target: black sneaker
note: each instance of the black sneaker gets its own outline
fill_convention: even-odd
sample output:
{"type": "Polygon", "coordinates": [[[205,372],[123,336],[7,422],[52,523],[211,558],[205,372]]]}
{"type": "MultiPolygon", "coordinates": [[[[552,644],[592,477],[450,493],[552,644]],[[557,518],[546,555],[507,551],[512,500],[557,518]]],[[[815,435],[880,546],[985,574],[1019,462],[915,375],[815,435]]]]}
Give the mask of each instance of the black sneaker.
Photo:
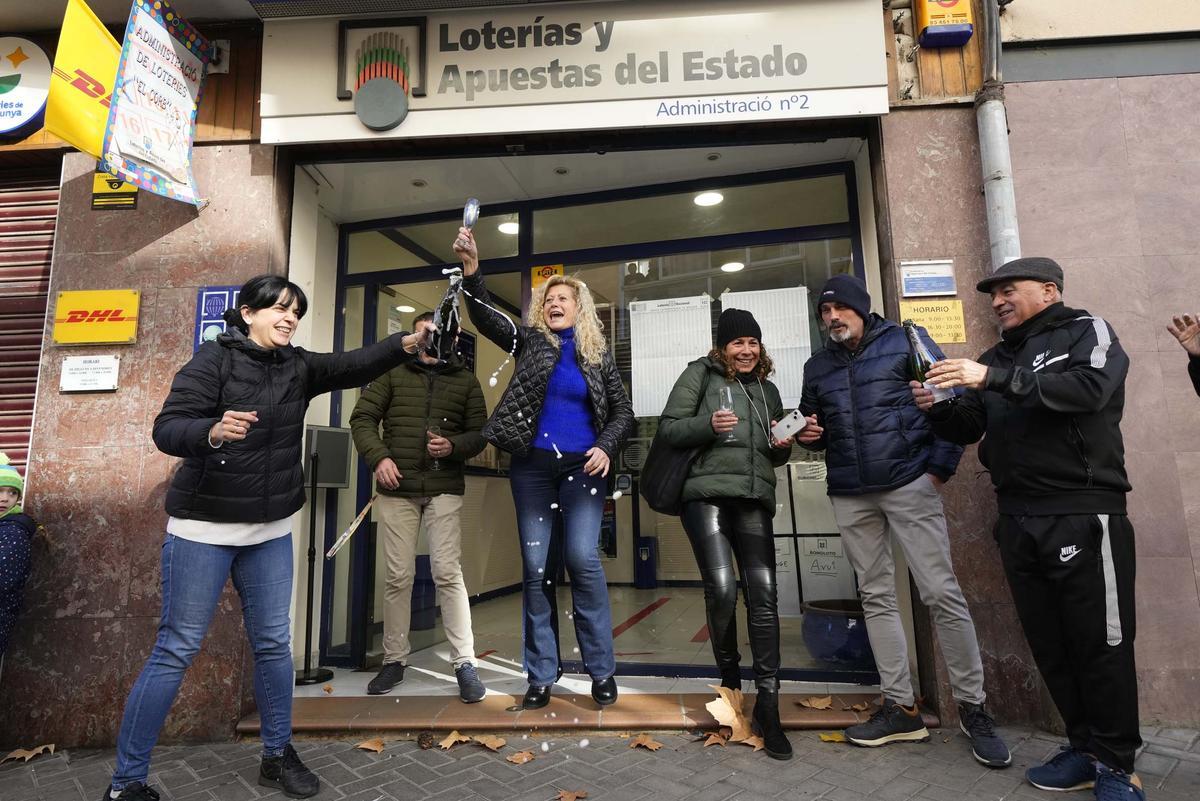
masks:
{"type": "Polygon", "coordinates": [[[389,693],[395,685],[403,681],[406,666],[403,662],[384,664],[378,674],[368,683],[367,692],[371,695],[379,695],[389,693]]]}
{"type": "Polygon", "coordinates": [[[307,798],[316,794],[320,787],[320,779],[303,764],[290,742],[285,748],[283,755],[276,757],[263,757],[260,767],[258,785],[279,789],[289,798],[307,798]]]}
{"type": "Polygon", "coordinates": [[[926,742],[931,738],[915,705],[911,711],[885,697],[881,706],[870,718],[867,722],[847,728],[844,733],[847,739],[853,744],[865,747],[873,747],[885,745],[892,742],[926,742]]]}
{"type": "Polygon", "coordinates": [[[1025,778],[1034,786],[1042,790],[1066,792],[1094,788],[1097,772],[1097,764],[1094,758],[1069,746],[1061,748],[1048,762],[1028,769],[1025,778]]]}
{"type": "Polygon", "coordinates": [[[995,731],[994,719],[982,706],[963,702],[959,704],[960,728],[970,740],[973,756],[983,765],[993,768],[1001,768],[1009,766],[1012,760],[1011,753],[1001,737],[995,731]]]}
{"type": "Polygon", "coordinates": [[[486,689],[478,676],[477,669],[473,664],[466,662],[455,669],[455,673],[459,688],[460,700],[464,703],[471,704],[482,700],[486,694],[486,689]]]}
{"type": "Polygon", "coordinates": [[[111,785],[106,789],[101,801],[160,801],[160,793],[140,782],[133,782],[123,788],[117,796],[113,797],[111,785]]]}

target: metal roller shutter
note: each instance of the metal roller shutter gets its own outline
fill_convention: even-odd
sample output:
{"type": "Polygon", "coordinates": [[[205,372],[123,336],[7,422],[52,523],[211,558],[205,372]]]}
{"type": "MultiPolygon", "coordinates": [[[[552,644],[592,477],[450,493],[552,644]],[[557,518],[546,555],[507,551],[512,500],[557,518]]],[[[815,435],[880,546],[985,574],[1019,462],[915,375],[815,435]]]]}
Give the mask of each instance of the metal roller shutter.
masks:
{"type": "Polygon", "coordinates": [[[0,178],[0,451],[5,451],[23,475],[27,461],[37,379],[45,322],[52,250],[59,199],[59,171],[16,172],[7,170],[0,178]]]}

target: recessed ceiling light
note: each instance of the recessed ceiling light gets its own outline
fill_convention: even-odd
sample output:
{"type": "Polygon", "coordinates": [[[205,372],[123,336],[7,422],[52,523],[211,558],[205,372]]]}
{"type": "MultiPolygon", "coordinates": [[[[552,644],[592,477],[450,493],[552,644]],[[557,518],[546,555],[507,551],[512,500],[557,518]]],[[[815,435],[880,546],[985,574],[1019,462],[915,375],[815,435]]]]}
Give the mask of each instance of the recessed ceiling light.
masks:
{"type": "Polygon", "coordinates": [[[415,311],[415,308],[409,305],[400,305],[395,307],[397,312],[406,313],[410,313],[415,311]]]}
{"type": "Polygon", "coordinates": [[[559,175],[562,176],[568,175],[570,171],[569,168],[560,166],[560,167],[555,168],[554,172],[559,175]]]}
{"type": "Polygon", "coordinates": [[[720,269],[725,272],[731,273],[740,271],[744,269],[744,263],[735,261],[731,261],[721,265],[720,269]]]}
{"type": "Polygon", "coordinates": [[[411,186],[418,188],[425,188],[428,184],[425,179],[418,178],[411,181],[411,186]]]}
{"type": "Polygon", "coordinates": [[[499,224],[498,229],[500,232],[508,235],[516,235],[519,231],[519,222],[507,221],[499,224]]]}
{"type": "Polygon", "coordinates": [[[716,152],[711,153],[707,154],[706,159],[709,161],[717,161],[721,159],[721,154],[716,152]]]}
{"type": "Polygon", "coordinates": [[[713,191],[698,194],[693,199],[695,204],[703,207],[714,206],[722,202],[724,198],[722,194],[718,192],[713,191]]]}

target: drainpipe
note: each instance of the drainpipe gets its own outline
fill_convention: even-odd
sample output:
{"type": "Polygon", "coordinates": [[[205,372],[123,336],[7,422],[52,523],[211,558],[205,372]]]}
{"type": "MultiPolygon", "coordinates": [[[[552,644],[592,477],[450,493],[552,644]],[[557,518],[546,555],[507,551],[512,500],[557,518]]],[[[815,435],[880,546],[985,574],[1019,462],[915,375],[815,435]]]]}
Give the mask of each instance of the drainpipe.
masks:
{"type": "Polygon", "coordinates": [[[1002,48],[998,0],[984,0],[985,16],[985,73],[983,86],[976,96],[976,112],[992,269],[994,271],[1004,264],[1020,257],[1020,246],[1015,196],[1000,59],[1002,48]]]}

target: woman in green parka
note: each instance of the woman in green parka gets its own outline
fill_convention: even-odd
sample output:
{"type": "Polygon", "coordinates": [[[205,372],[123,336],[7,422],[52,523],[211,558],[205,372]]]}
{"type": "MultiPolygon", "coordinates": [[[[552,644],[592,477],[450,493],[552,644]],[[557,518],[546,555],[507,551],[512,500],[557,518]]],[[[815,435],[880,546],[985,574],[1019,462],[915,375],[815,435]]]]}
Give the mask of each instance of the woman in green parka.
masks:
{"type": "Polygon", "coordinates": [[[741,689],[736,627],[737,578],[733,565],[735,555],[744,585],[757,697],[752,718],[770,757],[790,759],[793,751],[780,725],[778,708],[779,630],[772,521],[775,513],[776,467],[786,464],[792,443],[774,441],[769,428],[784,414],[779,390],[767,378],[774,368],[761,342],[761,328],[748,311],[726,308],[719,318],[716,347],[707,356],[690,363],[674,385],[660,421],[660,434],[675,448],[705,447],[692,464],[683,489],[681,517],[701,571],[711,645],[724,687],[741,689]],[[721,391],[727,387],[732,393],[732,410],[721,410],[721,391]]]}

